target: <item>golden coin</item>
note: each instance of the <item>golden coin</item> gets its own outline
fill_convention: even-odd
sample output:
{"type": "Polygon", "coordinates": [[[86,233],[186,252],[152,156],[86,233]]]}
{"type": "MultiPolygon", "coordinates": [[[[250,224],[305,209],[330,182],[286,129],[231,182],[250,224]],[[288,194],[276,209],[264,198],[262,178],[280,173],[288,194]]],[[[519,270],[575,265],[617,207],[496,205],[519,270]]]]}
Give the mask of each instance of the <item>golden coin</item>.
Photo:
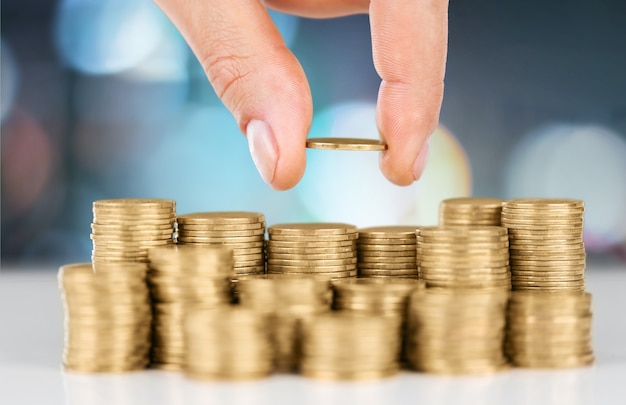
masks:
{"type": "Polygon", "coordinates": [[[265,223],[265,218],[263,214],[251,212],[197,212],[199,213],[194,213],[178,216],[177,221],[179,224],[183,224],[183,226],[191,225],[212,224],[212,225],[223,224],[224,225],[265,223]]]}
{"type": "Polygon", "coordinates": [[[179,223],[179,230],[188,231],[198,232],[229,231],[249,231],[256,230],[265,229],[265,225],[264,222],[256,222],[258,223],[242,224],[205,224],[183,223],[179,223]]]}
{"type": "Polygon", "coordinates": [[[258,249],[262,250],[265,244],[264,241],[248,242],[243,242],[239,243],[233,242],[194,242],[182,241],[178,240],[178,245],[187,245],[204,246],[225,247],[233,249],[233,253],[241,249],[258,249]]]}
{"type": "Polygon", "coordinates": [[[267,241],[267,246],[268,250],[272,248],[322,248],[345,247],[350,247],[356,250],[356,244],[354,240],[330,241],[296,241],[288,240],[290,241],[283,240],[279,241],[271,239],[267,241]]]}
{"type": "Polygon", "coordinates": [[[265,232],[264,229],[253,230],[235,231],[190,231],[186,229],[178,229],[178,237],[189,238],[189,237],[196,238],[228,238],[243,237],[260,236],[264,236],[265,232]]]}
{"type": "Polygon", "coordinates": [[[352,138],[341,138],[325,137],[323,138],[309,138],[306,142],[306,147],[315,149],[332,150],[357,151],[382,151],[388,149],[386,144],[374,139],[352,138]]]}
{"type": "Polygon", "coordinates": [[[440,237],[444,238],[449,237],[453,238],[462,237],[483,237],[504,236],[508,234],[506,228],[498,226],[480,226],[464,228],[466,227],[442,227],[434,226],[432,227],[421,227],[419,230],[418,236],[428,238],[428,237],[435,238],[440,237]]]}
{"type": "Polygon", "coordinates": [[[297,278],[301,278],[304,274],[307,277],[318,280],[330,280],[344,278],[356,277],[357,271],[353,270],[343,271],[319,272],[305,273],[297,272],[299,273],[293,273],[287,272],[280,270],[272,270],[268,268],[267,275],[272,276],[279,276],[283,278],[288,278],[292,277],[297,278]]]}
{"type": "Polygon", "coordinates": [[[379,226],[375,227],[362,228],[358,229],[359,237],[360,239],[369,238],[367,239],[386,238],[414,238],[417,226],[379,226]]]}
{"type": "Polygon", "coordinates": [[[175,201],[166,199],[151,199],[131,198],[126,199],[118,199],[98,200],[93,202],[93,209],[108,208],[117,208],[140,207],[159,208],[163,207],[167,208],[171,208],[175,206],[175,201]]]}
{"type": "Polygon", "coordinates": [[[538,209],[556,209],[560,208],[575,209],[584,208],[584,202],[580,200],[570,199],[561,199],[539,198],[532,198],[528,199],[516,199],[505,201],[503,204],[503,208],[507,208],[538,209]]]}
{"type": "Polygon", "coordinates": [[[354,252],[338,253],[326,253],[318,254],[298,253],[300,254],[288,253],[289,254],[282,253],[268,252],[268,258],[282,260],[280,259],[312,260],[326,260],[349,259],[355,259],[355,255],[354,252]]]}
{"type": "Polygon", "coordinates": [[[272,272],[279,271],[290,272],[297,273],[329,272],[336,271],[349,271],[356,270],[356,264],[332,265],[321,265],[309,264],[305,266],[303,265],[299,266],[295,265],[273,264],[267,263],[268,274],[271,270],[272,272]]]}
{"type": "Polygon", "coordinates": [[[404,257],[400,256],[395,257],[386,257],[382,258],[366,257],[359,257],[358,262],[361,263],[388,263],[392,264],[401,263],[410,263],[414,265],[418,262],[415,256],[406,256],[404,257]]]}
{"type": "Polygon", "coordinates": [[[378,252],[389,252],[389,255],[393,255],[393,252],[415,252],[417,244],[385,244],[387,245],[379,244],[365,244],[357,243],[357,248],[359,252],[371,254],[375,254],[378,252]]]}
{"type": "Polygon", "coordinates": [[[387,257],[396,258],[402,257],[406,257],[415,259],[416,255],[416,249],[414,245],[411,249],[395,251],[377,250],[364,250],[359,248],[357,253],[360,260],[386,260],[387,257]]]}
{"type": "Polygon", "coordinates": [[[178,239],[183,242],[189,242],[212,243],[234,243],[238,244],[250,242],[263,242],[264,238],[262,234],[260,235],[244,236],[222,237],[217,237],[209,236],[211,237],[199,236],[188,236],[183,234],[179,234],[178,239]]]}
{"type": "Polygon", "coordinates": [[[276,224],[269,227],[268,232],[271,238],[278,235],[293,236],[329,236],[350,234],[354,234],[358,229],[353,225],[342,223],[290,223],[288,224],[276,224]]]}

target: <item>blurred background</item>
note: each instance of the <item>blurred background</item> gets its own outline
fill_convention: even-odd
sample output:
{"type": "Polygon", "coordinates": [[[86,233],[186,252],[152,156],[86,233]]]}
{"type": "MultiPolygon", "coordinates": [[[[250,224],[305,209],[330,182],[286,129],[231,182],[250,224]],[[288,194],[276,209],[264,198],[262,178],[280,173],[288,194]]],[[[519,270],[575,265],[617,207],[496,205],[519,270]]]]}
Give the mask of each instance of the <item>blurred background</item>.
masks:
{"type": "MultiPolygon", "coordinates": [[[[362,226],[386,224],[436,224],[438,203],[445,198],[470,195],[504,197],[571,197],[586,200],[585,239],[593,261],[626,261],[626,3],[622,0],[450,1],[449,52],[441,125],[432,138],[430,160],[422,181],[405,189],[389,184],[379,172],[377,154],[309,150],[306,176],[294,190],[273,192],[260,179],[249,156],[246,141],[208,83],[197,61],[174,27],[150,0],[3,0],[1,18],[1,265],[46,265],[89,260],[92,200],[123,197],[159,197],[176,199],[178,213],[217,210],[253,210],[265,213],[268,223],[303,221],[344,221],[362,226]]],[[[302,64],[311,84],[315,113],[310,136],[377,137],[374,114],[379,80],[373,67],[367,15],[328,20],[312,20],[271,13],[286,42],[302,64]]]]}

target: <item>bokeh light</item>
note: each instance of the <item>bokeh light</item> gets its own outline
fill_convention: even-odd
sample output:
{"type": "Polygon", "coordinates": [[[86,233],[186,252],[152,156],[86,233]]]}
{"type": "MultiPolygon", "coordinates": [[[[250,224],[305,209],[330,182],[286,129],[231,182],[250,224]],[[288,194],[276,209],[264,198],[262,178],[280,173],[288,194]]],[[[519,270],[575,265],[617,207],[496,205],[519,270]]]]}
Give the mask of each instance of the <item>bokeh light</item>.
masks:
{"type": "Polygon", "coordinates": [[[56,44],[65,62],[76,70],[91,74],[109,74],[116,73],[135,66],[154,51],[162,42],[163,37],[167,31],[167,19],[153,2],[149,0],[61,0],[58,7],[55,28],[56,44]]]}
{"type": "MultiPolygon", "coordinates": [[[[437,205],[442,197],[466,194],[468,190],[467,162],[460,146],[447,131],[437,130],[431,141],[431,162],[435,168],[424,174],[424,179],[408,187],[398,187],[389,182],[379,170],[379,153],[369,152],[309,150],[308,155],[307,171],[301,183],[296,189],[301,200],[315,220],[348,222],[361,226],[388,224],[422,224],[436,221],[437,214],[431,210],[431,206],[437,205]]],[[[342,137],[379,138],[375,120],[375,105],[371,103],[345,103],[325,110],[315,116],[309,137],[342,137]]]]}
{"type": "Polygon", "coordinates": [[[177,212],[184,213],[196,211],[243,210],[259,211],[265,214],[268,223],[294,220],[302,211],[293,192],[277,193],[269,188],[261,179],[249,155],[247,142],[232,117],[224,107],[189,107],[171,126],[162,129],[164,135],[161,141],[157,142],[149,152],[143,154],[141,165],[131,172],[124,174],[129,191],[134,195],[167,197],[177,199],[177,212]]]}
{"type": "Polygon", "coordinates": [[[55,155],[50,138],[36,120],[26,111],[15,109],[12,115],[3,126],[1,158],[2,178],[2,220],[10,220],[23,214],[30,209],[42,198],[42,194],[52,179],[54,173],[55,155]]]}
{"type": "Polygon", "coordinates": [[[472,190],[472,180],[470,163],[462,146],[451,132],[440,125],[430,137],[430,152],[426,167],[417,185],[417,191],[415,203],[405,222],[423,225],[434,225],[438,223],[438,215],[440,202],[445,199],[470,195],[472,190]]]}
{"type": "Polygon", "coordinates": [[[0,39],[0,50],[1,54],[0,58],[1,68],[0,73],[1,77],[0,96],[0,123],[3,123],[12,110],[16,96],[19,79],[18,68],[11,49],[4,39],[0,39]]]}
{"type": "Polygon", "coordinates": [[[514,151],[508,168],[506,189],[509,197],[565,197],[583,199],[586,205],[585,222],[585,239],[590,249],[601,250],[607,249],[626,239],[626,141],[624,137],[605,127],[592,125],[578,125],[556,124],[535,130],[524,137],[514,151]]]}

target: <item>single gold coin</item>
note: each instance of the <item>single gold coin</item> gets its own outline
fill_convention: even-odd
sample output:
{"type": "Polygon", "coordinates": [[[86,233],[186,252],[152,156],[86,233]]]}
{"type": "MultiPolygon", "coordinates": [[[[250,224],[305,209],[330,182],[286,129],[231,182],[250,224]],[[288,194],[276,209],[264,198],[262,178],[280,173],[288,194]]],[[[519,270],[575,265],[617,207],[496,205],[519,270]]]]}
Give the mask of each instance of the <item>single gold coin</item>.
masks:
{"type": "Polygon", "coordinates": [[[208,223],[204,224],[184,223],[179,223],[179,230],[199,232],[200,231],[204,231],[208,232],[215,231],[249,231],[254,230],[265,229],[265,225],[264,222],[258,222],[247,224],[246,223],[240,224],[216,224],[208,223]]]}
{"type": "Polygon", "coordinates": [[[415,238],[416,229],[419,227],[415,226],[378,226],[376,227],[360,228],[358,231],[359,235],[359,239],[363,239],[368,238],[368,239],[385,238],[415,238]]]}
{"type": "Polygon", "coordinates": [[[350,247],[356,250],[356,245],[355,240],[326,241],[311,241],[279,240],[281,241],[271,239],[267,241],[267,245],[268,251],[273,248],[323,248],[346,247],[350,247]]]}
{"type": "Polygon", "coordinates": [[[332,150],[359,151],[382,151],[387,149],[387,145],[375,139],[353,138],[340,138],[326,137],[324,138],[310,138],[306,140],[306,147],[315,149],[332,150]]]}
{"type": "Polygon", "coordinates": [[[202,231],[184,229],[178,228],[178,237],[208,237],[212,238],[239,237],[244,237],[264,235],[265,233],[264,227],[262,228],[251,230],[237,230],[219,231],[211,230],[213,231],[200,230],[202,231]]]}
{"type": "Polygon", "coordinates": [[[579,209],[584,208],[584,202],[580,200],[570,199],[561,199],[539,198],[532,198],[528,199],[514,199],[503,202],[503,209],[510,208],[531,209],[535,210],[542,209],[579,209]]]}
{"type": "Polygon", "coordinates": [[[214,225],[221,224],[246,224],[265,223],[265,218],[263,214],[251,212],[199,212],[197,213],[192,213],[179,216],[178,215],[177,222],[185,226],[189,224],[198,225],[210,224],[214,225]]]}
{"type": "Polygon", "coordinates": [[[232,237],[209,237],[183,236],[179,235],[177,239],[182,242],[187,243],[197,243],[220,244],[240,244],[252,242],[263,243],[264,239],[263,235],[246,236],[232,237]]]}

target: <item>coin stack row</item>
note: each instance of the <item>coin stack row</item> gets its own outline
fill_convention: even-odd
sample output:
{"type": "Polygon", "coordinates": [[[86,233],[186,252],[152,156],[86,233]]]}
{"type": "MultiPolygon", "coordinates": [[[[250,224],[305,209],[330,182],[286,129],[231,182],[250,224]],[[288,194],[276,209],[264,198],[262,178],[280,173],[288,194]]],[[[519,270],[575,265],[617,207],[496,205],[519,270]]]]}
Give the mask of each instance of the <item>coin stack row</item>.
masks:
{"type": "Polygon", "coordinates": [[[268,228],[269,239],[267,243],[267,270],[268,274],[292,275],[298,277],[305,276],[327,280],[351,277],[356,277],[357,271],[356,240],[358,235],[356,227],[348,224],[334,223],[297,223],[274,225],[268,228]]]}
{"type": "Polygon", "coordinates": [[[375,227],[359,229],[359,236],[357,241],[358,261],[358,276],[362,278],[369,278],[410,277],[417,278],[418,274],[416,255],[416,226],[389,226],[385,227],[375,227]]]}
{"type": "Polygon", "coordinates": [[[236,275],[259,274],[265,273],[264,241],[265,237],[265,218],[263,214],[250,212],[203,212],[182,215],[177,218],[178,226],[178,244],[185,244],[226,246],[232,249],[233,255],[233,267],[236,275]]]}
{"type": "Polygon", "coordinates": [[[64,366],[67,370],[82,372],[125,372],[145,368],[149,361],[151,326],[151,314],[149,293],[146,283],[147,265],[140,263],[80,263],[61,267],[58,276],[65,316],[65,347],[63,355],[64,366]]]}
{"type": "Polygon", "coordinates": [[[181,245],[151,249],[149,253],[150,264],[149,283],[152,292],[154,313],[154,323],[152,357],[152,367],[178,371],[183,365],[185,351],[183,331],[183,321],[188,309],[194,307],[213,308],[230,304],[231,300],[231,286],[233,258],[231,248],[216,246],[197,246],[181,245]]]}
{"type": "Polygon", "coordinates": [[[93,218],[91,238],[93,242],[92,262],[148,262],[148,249],[158,246],[168,245],[174,243],[173,235],[175,230],[175,202],[171,200],[151,199],[115,199],[95,201],[93,205],[93,218]]]}

